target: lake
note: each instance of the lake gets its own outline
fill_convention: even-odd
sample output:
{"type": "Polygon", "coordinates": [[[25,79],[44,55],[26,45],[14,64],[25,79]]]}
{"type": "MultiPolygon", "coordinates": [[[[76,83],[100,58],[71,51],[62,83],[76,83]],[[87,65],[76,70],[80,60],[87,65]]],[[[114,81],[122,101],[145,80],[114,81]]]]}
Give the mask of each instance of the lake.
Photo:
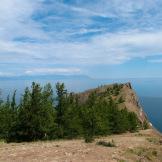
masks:
{"type": "Polygon", "coordinates": [[[149,119],[155,127],[156,128],[162,132],[162,98],[158,97],[160,98],[156,97],[140,97],[140,102],[149,119]]]}

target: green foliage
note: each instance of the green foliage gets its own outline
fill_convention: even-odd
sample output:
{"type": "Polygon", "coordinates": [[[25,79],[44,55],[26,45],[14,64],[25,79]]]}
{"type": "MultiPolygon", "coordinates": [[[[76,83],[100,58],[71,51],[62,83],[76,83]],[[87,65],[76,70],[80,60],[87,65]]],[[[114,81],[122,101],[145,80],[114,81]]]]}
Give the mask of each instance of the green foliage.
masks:
{"type": "Polygon", "coordinates": [[[150,148],[136,147],[137,148],[129,149],[128,148],[127,153],[137,155],[138,157],[142,157],[143,159],[147,159],[149,161],[154,161],[155,159],[153,158],[158,156],[158,151],[154,148],[150,148]]]}
{"type": "Polygon", "coordinates": [[[84,135],[85,141],[88,142],[86,141],[90,142],[93,141],[93,136],[94,136],[97,125],[97,119],[98,117],[96,111],[96,107],[95,103],[96,99],[96,93],[91,93],[85,105],[82,106],[81,114],[82,118],[82,124],[84,135]]]}
{"type": "Polygon", "coordinates": [[[145,139],[151,143],[158,145],[160,144],[160,142],[159,138],[154,137],[150,137],[145,139]]]}
{"type": "Polygon", "coordinates": [[[72,93],[70,93],[67,98],[66,105],[66,107],[64,117],[64,122],[65,120],[64,127],[64,137],[67,138],[74,138],[78,136],[82,133],[81,121],[80,112],[80,108],[78,104],[78,100],[77,96],[76,96],[72,93]]]}
{"type": "Polygon", "coordinates": [[[118,98],[118,103],[123,103],[124,101],[123,97],[121,95],[119,99],[118,98]]]}
{"type": "Polygon", "coordinates": [[[26,89],[22,99],[21,102],[18,112],[18,119],[16,124],[11,131],[9,135],[8,141],[31,141],[41,139],[49,138],[52,134],[52,130],[55,125],[54,123],[55,115],[53,104],[53,100],[52,98],[53,92],[51,87],[49,83],[42,89],[39,84],[33,83],[31,88],[31,92],[27,87],[26,89]]]}
{"type": "Polygon", "coordinates": [[[116,96],[118,96],[122,87],[123,86],[116,83],[113,85],[113,94],[116,96]]]}
{"type": "Polygon", "coordinates": [[[92,92],[88,97],[88,98],[85,102],[81,103],[77,95],[73,93],[68,93],[63,83],[56,83],[56,96],[54,96],[52,86],[48,84],[42,87],[38,84],[33,82],[31,88],[26,88],[19,104],[17,105],[15,100],[16,96],[16,92],[15,90],[10,101],[9,95],[6,102],[0,102],[0,138],[4,139],[9,142],[33,141],[38,140],[43,140],[61,138],[71,138],[84,137],[85,142],[92,142],[96,136],[103,135],[107,135],[117,133],[122,133],[128,131],[135,132],[139,123],[138,119],[135,113],[129,112],[125,109],[120,110],[118,107],[118,103],[124,102],[122,98],[117,102],[112,99],[112,96],[117,95],[116,91],[119,93],[122,85],[115,84],[113,87],[108,89],[104,92],[100,94],[96,92],[92,92]]]}
{"type": "Polygon", "coordinates": [[[143,123],[143,128],[144,130],[149,128],[149,124],[145,119],[143,123]]]}
{"type": "Polygon", "coordinates": [[[65,88],[64,83],[57,83],[56,86],[57,99],[56,97],[57,104],[56,109],[57,115],[56,119],[57,125],[57,135],[59,138],[63,138],[64,137],[65,123],[65,115],[67,100],[67,90],[65,90],[65,88]]]}
{"type": "Polygon", "coordinates": [[[10,130],[12,126],[12,121],[13,123],[12,118],[13,113],[12,110],[9,108],[11,107],[9,107],[5,104],[6,105],[2,105],[0,108],[0,138],[2,139],[6,139],[8,136],[10,130]]]}
{"type": "Polygon", "coordinates": [[[94,141],[94,137],[90,134],[88,134],[84,135],[85,144],[86,143],[92,143],[94,141]]]}
{"type": "Polygon", "coordinates": [[[136,114],[132,112],[129,112],[128,117],[129,124],[128,129],[130,132],[134,132],[138,130],[137,129],[139,124],[138,118],[136,114]]]}
{"type": "Polygon", "coordinates": [[[5,102],[1,102],[0,107],[0,138],[6,139],[8,138],[10,133],[11,133],[11,131],[16,124],[17,118],[17,106],[15,100],[16,91],[14,91],[12,98],[12,102],[10,102],[10,98],[11,97],[7,96],[7,100],[5,104],[5,102]]]}

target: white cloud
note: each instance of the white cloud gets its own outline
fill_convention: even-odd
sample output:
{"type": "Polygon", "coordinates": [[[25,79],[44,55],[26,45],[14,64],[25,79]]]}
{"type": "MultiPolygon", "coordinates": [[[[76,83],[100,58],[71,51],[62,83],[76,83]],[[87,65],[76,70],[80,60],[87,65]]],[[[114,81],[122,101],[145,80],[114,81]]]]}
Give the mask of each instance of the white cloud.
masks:
{"type": "Polygon", "coordinates": [[[72,42],[54,42],[46,43],[42,44],[38,43],[35,44],[31,43],[1,42],[2,46],[0,46],[0,50],[6,54],[4,55],[0,54],[0,58],[1,62],[11,62],[18,63],[20,62],[33,63],[35,62],[57,64],[55,63],[64,64],[72,64],[76,65],[85,64],[118,64],[123,63],[131,59],[135,58],[139,58],[151,56],[158,55],[162,53],[162,49],[161,45],[162,41],[162,32],[154,32],[150,33],[146,32],[130,31],[131,32],[126,32],[111,34],[106,34],[99,36],[94,37],[94,38],[87,42],[80,42],[76,43],[72,42]]]}
{"type": "Polygon", "coordinates": [[[1,26],[0,39],[3,40],[12,40],[17,37],[27,37],[41,39],[46,38],[46,34],[41,30],[39,24],[32,20],[31,17],[34,12],[38,7],[39,9],[39,1],[25,0],[1,0],[0,11],[0,22],[1,26]]]}
{"type": "MultiPolygon", "coordinates": [[[[43,5],[41,0],[1,0],[0,11],[0,63],[11,63],[27,65],[30,64],[31,68],[24,73],[29,74],[42,74],[46,73],[50,74],[55,73],[76,73],[80,72],[81,65],[110,64],[120,64],[135,58],[147,57],[162,54],[162,30],[160,29],[162,22],[161,20],[162,14],[159,2],[151,0],[147,4],[145,0],[139,0],[135,1],[129,0],[124,1],[120,0],[101,0],[96,3],[87,3],[81,4],[79,0],[76,5],[69,6],[57,1],[57,5],[43,5]],[[113,32],[109,31],[109,24],[106,26],[97,26],[92,18],[92,17],[97,16],[101,18],[115,18],[126,24],[124,27],[116,26],[113,26],[119,29],[113,32]],[[102,32],[104,29],[104,34],[90,36],[86,41],[81,41],[77,39],[71,39],[71,36],[75,36],[77,34],[85,34],[98,32],[102,32]],[[42,15],[47,15],[42,18],[43,22],[32,19],[33,14],[38,12],[40,10],[42,15]],[[70,66],[67,68],[41,68],[41,66],[55,65],[58,64],[70,66]],[[23,39],[27,38],[35,40],[35,42],[25,41],[14,41],[19,38],[23,39]],[[141,16],[135,17],[138,10],[141,16]],[[55,12],[49,16],[48,11],[55,12]],[[69,68],[72,65],[79,68],[69,68]],[[155,15],[150,15],[153,11],[155,15]],[[65,14],[69,12],[69,16],[65,14]],[[46,31],[43,27],[47,27],[46,31]],[[40,68],[34,68],[39,66],[40,68]]],[[[27,68],[22,67],[22,71],[26,69],[27,68]]],[[[5,75],[1,71],[0,75],[5,75]]]]}
{"type": "Polygon", "coordinates": [[[81,72],[82,71],[78,68],[35,68],[37,69],[33,69],[25,71],[25,74],[30,75],[38,75],[53,74],[62,74],[66,75],[71,74],[77,74],[81,72]]]}

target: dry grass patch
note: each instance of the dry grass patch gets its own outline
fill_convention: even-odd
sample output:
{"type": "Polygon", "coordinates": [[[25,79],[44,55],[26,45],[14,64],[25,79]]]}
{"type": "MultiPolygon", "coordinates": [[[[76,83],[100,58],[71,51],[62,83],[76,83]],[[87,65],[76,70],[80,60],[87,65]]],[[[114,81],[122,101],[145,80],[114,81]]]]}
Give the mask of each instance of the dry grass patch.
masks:
{"type": "Polygon", "coordinates": [[[153,137],[149,137],[151,138],[146,138],[147,141],[154,144],[159,145],[160,143],[160,142],[159,138],[153,137]]]}
{"type": "Polygon", "coordinates": [[[116,147],[116,145],[114,141],[115,140],[113,140],[108,142],[106,141],[99,141],[95,144],[107,147],[116,147]]]}
{"type": "Polygon", "coordinates": [[[154,148],[150,148],[136,147],[138,148],[128,149],[126,152],[126,153],[128,156],[132,156],[137,158],[139,160],[143,160],[141,159],[145,160],[154,161],[155,157],[156,159],[158,155],[158,151],[154,148]]]}

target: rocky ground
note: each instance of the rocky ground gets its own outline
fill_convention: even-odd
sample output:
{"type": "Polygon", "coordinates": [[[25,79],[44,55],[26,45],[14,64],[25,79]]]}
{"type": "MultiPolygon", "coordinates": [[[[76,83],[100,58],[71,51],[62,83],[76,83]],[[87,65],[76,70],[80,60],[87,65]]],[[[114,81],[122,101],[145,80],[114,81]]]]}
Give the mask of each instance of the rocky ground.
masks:
{"type": "Polygon", "coordinates": [[[20,143],[12,143],[8,144],[1,142],[0,145],[0,162],[39,162],[43,161],[50,162],[136,162],[134,161],[145,162],[149,161],[158,162],[162,162],[162,137],[152,129],[147,129],[149,130],[145,130],[135,133],[128,133],[120,135],[115,135],[104,137],[97,138],[93,143],[87,144],[82,139],[78,140],[68,140],[52,141],[42,142],[20,143]],[[108,147],[101,145],[95,144],[99,141],[111,142],[113,140],[116,147],[108,147]]]}

